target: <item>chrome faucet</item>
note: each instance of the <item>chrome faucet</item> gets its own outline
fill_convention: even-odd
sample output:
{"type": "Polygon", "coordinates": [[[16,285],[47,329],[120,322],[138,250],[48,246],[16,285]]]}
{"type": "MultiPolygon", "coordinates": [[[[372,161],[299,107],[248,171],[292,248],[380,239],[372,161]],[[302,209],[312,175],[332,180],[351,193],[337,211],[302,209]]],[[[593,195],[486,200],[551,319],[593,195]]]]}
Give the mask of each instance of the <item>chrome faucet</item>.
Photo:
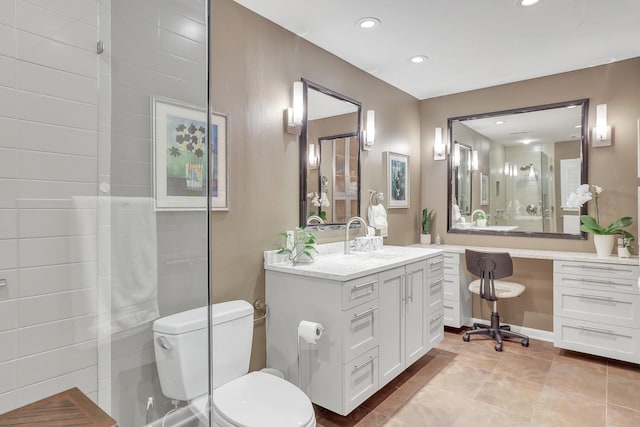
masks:
{"type": "Polygon", "coordinates": [[[345,255],[350,253],[349,240],[349,229],[351,225],[353,222],[360,221],[363,226],[366,235],[367,225],[364,219],[360,217],[356,216],[354,216],[349,219],[346,224],[345,233],[344,249],[344,253],[345,255]]]}
{"type": "Polygon", "coordinates": [[[306,220],[306,225],[310,225],[312,221],[316,221],[319,224],[324,224],[324,222],[322,218],[316,215],[310,215],[306,220]]]}

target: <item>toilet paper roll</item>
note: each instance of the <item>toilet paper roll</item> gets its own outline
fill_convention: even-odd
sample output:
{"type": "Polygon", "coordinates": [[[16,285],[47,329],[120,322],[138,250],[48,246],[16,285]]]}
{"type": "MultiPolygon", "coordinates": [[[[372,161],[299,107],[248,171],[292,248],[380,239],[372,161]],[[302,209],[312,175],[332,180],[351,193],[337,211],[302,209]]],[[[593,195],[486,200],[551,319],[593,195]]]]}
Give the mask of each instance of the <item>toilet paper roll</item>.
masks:
{"type": "Polygon", "coordinates": [[[298,337],[304,339],[307,343],[315,344],[322,335],[324,331],[324,327],[319,323],[302,320],[298,326],[298,337]]]}

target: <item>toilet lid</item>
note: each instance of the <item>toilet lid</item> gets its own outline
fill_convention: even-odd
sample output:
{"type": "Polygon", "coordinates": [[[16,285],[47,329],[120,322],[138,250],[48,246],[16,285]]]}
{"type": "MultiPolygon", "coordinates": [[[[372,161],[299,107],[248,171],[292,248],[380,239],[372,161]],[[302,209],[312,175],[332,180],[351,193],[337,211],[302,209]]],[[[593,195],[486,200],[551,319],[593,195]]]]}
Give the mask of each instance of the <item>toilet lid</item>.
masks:
{"type": "Polygon", "coordinates": [[[213,410],[232,424],[241,427],[295,427],[308,425],[314,414],[310,400],[303,392],[292,384],[275,376],[261,372],[252,372],[219,387],[213,391],[213,410]]]}

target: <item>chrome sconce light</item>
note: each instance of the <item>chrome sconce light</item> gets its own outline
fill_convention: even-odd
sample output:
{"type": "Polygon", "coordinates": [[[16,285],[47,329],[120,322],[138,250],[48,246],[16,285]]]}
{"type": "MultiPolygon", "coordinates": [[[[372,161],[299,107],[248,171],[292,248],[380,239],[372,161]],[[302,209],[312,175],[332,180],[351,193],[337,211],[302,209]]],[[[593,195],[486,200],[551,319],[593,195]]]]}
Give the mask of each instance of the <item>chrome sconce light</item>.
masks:
{"type": "Polygon", "coordinates": [[[303,83],[300,81],[295,81],[293,84],[292,107],[285,109],[286,121],[286,132],[295,135],[299,135],[301,130],[304,112],[303,91],[303,83]]]}
{"type": "Polygon", "coordinates": [[[435,130],[434,151],[434,160],[446,160],[446,148],[442,140],[442,128],[436,126],[435,130]]]}
{"type": "Polygon", "coordinates": [[[461,157],[459,144],[456,141],[454,144],[451,162],[453,167],[459,167],[460,165],[460,155],[461,157]]]}
{"type": "Polygon", "coordinates": [[[317,169],[319,164],[319,157],[316,153],[315,146],[315,144],[309,144],[308,153],[308,164],[310,169],[317,169]]]}
{"type": "Polygon", "coordinates": [[[612,143],[612,131],[611,126],[608,125],[607,120],[607,104],[600,104],[596,106],[596,125],[592,131],[592,147],[599,147],[610,146],[612,143]]]}
{"type": "Polygon", "coordinates": [[[471,171],[475,171],[479,170],[479,165],[478,152],[477,150],[473,150],[472,153],[471,171]]]}
{"type": "Polygon", "coordinates": [[[366,121],[364,135],[364,139],[363,150],[370,150],[373,146],[375,142],[375,110],[366,110],[366,121]]]}

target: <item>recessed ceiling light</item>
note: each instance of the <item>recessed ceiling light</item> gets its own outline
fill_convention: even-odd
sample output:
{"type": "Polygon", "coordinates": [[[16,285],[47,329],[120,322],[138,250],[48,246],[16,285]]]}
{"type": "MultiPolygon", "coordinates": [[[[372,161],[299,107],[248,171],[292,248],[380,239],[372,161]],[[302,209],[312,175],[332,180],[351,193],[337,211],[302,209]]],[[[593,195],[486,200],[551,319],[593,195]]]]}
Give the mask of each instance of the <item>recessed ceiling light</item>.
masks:
{"type": "Polygon", "coordinates": [[[495,124],[498,125],[502,125],[506,122],[502,120],[498,120],[500,121],[496,121],[495,124]]]}
{"type": "Polygon", "coordinates": [[[362,29],[371,29],[376,27],[380,25],[381,21],[377,18],[371,17],[366,17],[358,20],[356,23],[357,26],[362,29]]]}
{"type": "Polygon", "coordinates": [[[536,4],[540,1],[538,0],[518,0],[518,4],[523,7],[531,6],[536,4]]]}
{"type": "Polygon", "coordinates": [[[420,64],[426,62],[428,59],[428,57],[424,55],[418,55],[411,58],[410,59],[411,62],[415,64],[420,64]]]}

